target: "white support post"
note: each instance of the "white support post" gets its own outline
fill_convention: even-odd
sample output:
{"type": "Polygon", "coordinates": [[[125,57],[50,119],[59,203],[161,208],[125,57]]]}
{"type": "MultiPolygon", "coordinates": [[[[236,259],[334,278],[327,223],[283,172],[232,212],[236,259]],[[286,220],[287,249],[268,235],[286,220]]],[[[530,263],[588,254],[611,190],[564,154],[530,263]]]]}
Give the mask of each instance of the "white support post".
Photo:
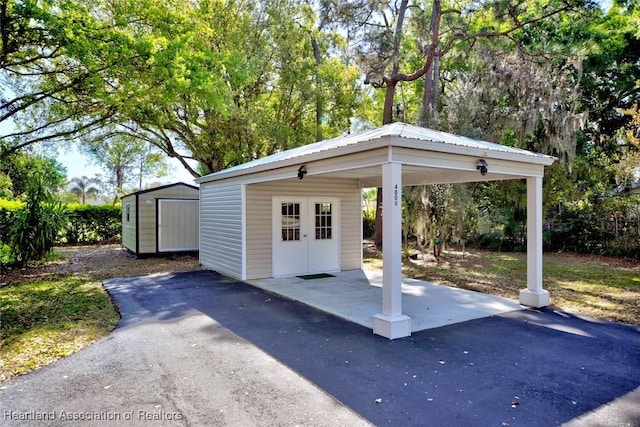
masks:
{"type": "Polygon", "coordinates": [[[373,332],[390,339],[401,338],[411,335],[410,317],[402,314],[402,306],[401,243],[402,164],[390,162],[382,165],[383,216],[383,268],[382,313],[373,316],[373,332]]]}
{"type": "Polygon", "coordinates": [[[520,304],[535,307],[544,307],[549,305],[550,299],[549,292],[543,289],[542,285],[543,281],[543,267],[542,263],[543,253],[542,230],[542,177],[529,177],[527,180],[527,288],[520,291],[520,304]]]}

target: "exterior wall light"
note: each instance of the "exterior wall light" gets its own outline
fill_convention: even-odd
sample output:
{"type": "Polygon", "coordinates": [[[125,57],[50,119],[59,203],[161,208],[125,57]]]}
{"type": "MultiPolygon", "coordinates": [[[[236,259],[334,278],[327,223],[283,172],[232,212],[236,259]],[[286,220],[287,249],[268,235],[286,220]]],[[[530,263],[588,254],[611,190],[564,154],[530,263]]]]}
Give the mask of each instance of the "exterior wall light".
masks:
{"type": "Polygon", "coordinates": [[[488,165],[486,161],[483,159],[479,159],[481,160],[478,160],[477,168],[483,176],[487,174],[488,170],[488,165]]]}
{"type": "Polygon", "coordinates": [[[302,180],[307,173],[306,167],[305,165],[301,165],[298,169],[297,177],[301,180],[302,180]]]}

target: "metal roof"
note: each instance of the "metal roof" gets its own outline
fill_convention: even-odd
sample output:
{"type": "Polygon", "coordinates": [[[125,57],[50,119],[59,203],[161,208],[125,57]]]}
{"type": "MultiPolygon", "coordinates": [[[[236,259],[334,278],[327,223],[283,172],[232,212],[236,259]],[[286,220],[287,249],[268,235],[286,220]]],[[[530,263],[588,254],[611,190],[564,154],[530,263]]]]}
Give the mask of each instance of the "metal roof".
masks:
{"type": "Polygon", "coordinates": [[[127,197],[132,196],[137,194],[138,195],[151,192],[161,191],[172,187],[179,186],[183,186],[188,187],[195,190],[199,190],[199,187],[181,182],[176,182],[178,183],[173,183],[156,187],[149,188],[144,190],[141,190],[123,195],[120,199],[127,197]]]}
{"type": "MultiPolygon", "coordinates": [[[[358,151],[355,146],[366,149],[367,142],[381,139],[387,137],[395,137],[410,140],[444,144],[442,148],[449,147],[453,148],[482,150],[486,152],[494,152],[514,155],[538,163],[543,159],[547,159],[552,162],[553,157],[529,151],[471,138],[399,122],[373,129],[318,142],[277,153],[204,176],[195,181],[199,183],[206,181],[208,177],[216,177],[228,174],[239,175],[257,168],[262,170],[270,166],[277,167],[279,163],[297,159],[304,161],[303,157],[327,151],[327,157],[330,157],[330,151],[343,147],[354,146],[354,151],[358,151]]],[[[437,151],[437,147],[429,144],[428,150],[437,151]]]]}

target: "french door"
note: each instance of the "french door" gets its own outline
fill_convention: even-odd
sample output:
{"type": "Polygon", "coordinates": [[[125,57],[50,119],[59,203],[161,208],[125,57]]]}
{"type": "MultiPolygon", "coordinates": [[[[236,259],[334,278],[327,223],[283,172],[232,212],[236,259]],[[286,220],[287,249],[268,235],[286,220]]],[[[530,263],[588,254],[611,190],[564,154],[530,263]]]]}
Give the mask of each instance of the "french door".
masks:
{"type": "Polygon", "coordinates": [[[281,276],[338,271],[340,266],[339,199],[322,197],[273,197],[272,225],[273,239],[273,276],[281,276]]]}

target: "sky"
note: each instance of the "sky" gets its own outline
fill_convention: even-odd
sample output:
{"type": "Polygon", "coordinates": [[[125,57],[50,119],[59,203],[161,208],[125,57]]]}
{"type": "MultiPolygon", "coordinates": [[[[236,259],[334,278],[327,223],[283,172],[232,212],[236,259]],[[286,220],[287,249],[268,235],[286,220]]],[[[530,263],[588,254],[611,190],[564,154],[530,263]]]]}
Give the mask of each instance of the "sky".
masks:
{"type": "MultiPolygon", "coordinates": [[[[67,168],[67,179],[84,176],[91,178],[97,174],[106,175],[104,171],[102,171],[100,167],[93,165],[88,157],[78,151],[74,145],[66,150],[61,150],[56,158],[56,160],[67,168]]],[[[170,159],[171,171],[170,175],[159,179],[155,179],[151,177],[146,178],[144,182],[149,183],[155,181],[160,181],[167,184],[169,183],[182,182],[193,185],[193,178],[179,162],[175,159],[170,159]]]]}
{"type": "MultiPolygon", "coordinates": [[[[102,171],[101,168],[93,164],[88,157],[78,151],[74,145],[70,145],[64,149],[60,149],[56,157],[57,161],[66,167],[67,171],[67,179],[85,176],[92,179],[96,174],[106,175],[105,171],[102,171]]],[[[189,184],[194,184],[192,175],[188,173],[184,167],[175,159],[169,159],[169,163],[171,167],[170,175],[157,180],[150,177],[145,179],[146,184],[155,181],[160,181],[164,184],[179,182],[183,182],[189,184]]],[[[0,123],[0,136],[14,131],[13,123],[9,120],[0,123]]]]}

